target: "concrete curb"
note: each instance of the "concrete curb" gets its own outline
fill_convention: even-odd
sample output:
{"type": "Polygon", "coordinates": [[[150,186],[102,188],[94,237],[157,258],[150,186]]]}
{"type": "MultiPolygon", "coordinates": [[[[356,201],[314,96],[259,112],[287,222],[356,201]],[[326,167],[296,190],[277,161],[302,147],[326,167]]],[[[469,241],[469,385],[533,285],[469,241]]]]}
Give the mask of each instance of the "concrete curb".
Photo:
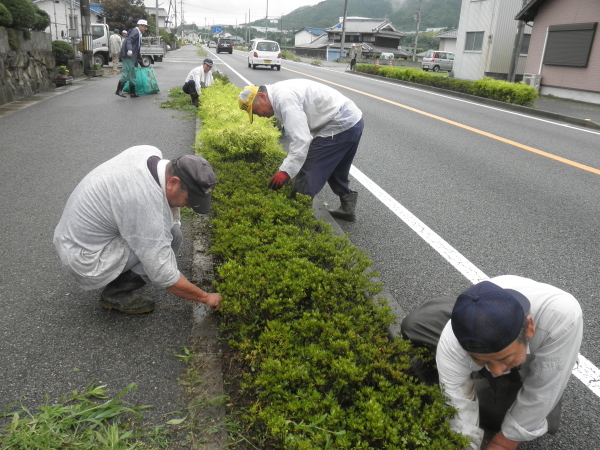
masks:
{"type": "Polygon", "coordinates": [[[412,87],[465,99],[470,101],[520,113],[564,122],[591,129],[600,130],[600,124],[594,122],[590,120],[581,119],[535,108],[511,104],[491,99],[485,98],[425,85],[380,76],[376,75],[346,70],[346,71],[355,75],[373,78],[383,80],[412,87]]]}

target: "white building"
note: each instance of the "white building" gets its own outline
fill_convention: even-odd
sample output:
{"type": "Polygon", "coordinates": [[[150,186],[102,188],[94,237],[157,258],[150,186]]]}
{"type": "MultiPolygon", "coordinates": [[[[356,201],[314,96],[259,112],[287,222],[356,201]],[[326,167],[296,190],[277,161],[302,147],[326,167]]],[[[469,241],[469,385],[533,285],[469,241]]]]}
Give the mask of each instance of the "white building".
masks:
{"type": "Polygon", "coordinates": [[[313,28],[305,27],[295,32],[294,43],[295,46],[312,43],[313,41],[324,34],[326,34],[324,30],[319,28],[313,28]]]}
{"type": "MultiPolygon", "coordinates": [[[[50,33],[53,40],[64,40],[68,42],[72,36],[76,39],[80,39],[82,34],[81,23],[80,5],[78,1],[62,0],[33,0],[34,4],[49,14],[51,20],[51,24],[45,31],[50,33]]],[[[96,3],[90,3],[91,23],[103,22],[101,7],[96,3]]]]}
{"type": "MultiPolygon", "coordinates": [[[[470,80],[476,80],[486,76],[501,79],[506,79],[510,66],[517,34],[518,22],[515,17],[522,7],[522,0],[507,0],[499,1],[483,0],[479,1],[463,0],[457,36],[453,73],[456,78],[470,80]]],[[[526,24],[516,69],[516,74],[523,75],[532,27],[526,24]]]]}

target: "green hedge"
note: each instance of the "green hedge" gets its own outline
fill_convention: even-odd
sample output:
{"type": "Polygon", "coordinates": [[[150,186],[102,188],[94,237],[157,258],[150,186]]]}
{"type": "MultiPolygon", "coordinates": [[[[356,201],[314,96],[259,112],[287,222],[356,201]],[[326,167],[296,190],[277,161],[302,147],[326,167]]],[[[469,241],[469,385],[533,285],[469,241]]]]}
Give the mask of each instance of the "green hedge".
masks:
{"type": "Polygon", "coordinates": [[[386,331],[394,318],[385,302],[375,297],[381,287],[372,283],[365,270],[372,262],[345,237],[335,236],[328,225],[314,219],[311,199],[301,195],[292,198],[289,184],[277,192],[267,189],[268,178],[276,171],[284,156],[278,141],[279,133],[273,120],[256,117],[253,125],[237,105],[238,87],[220,81],[203,91],[199,112],[203,126],[196,143],[197,151],[210,161],[217,173],[219,182],[214,192],[211,250],[218,259],[216,290],[223,295],[222,325],[244,371],[242,386],[247,403],[242,405],[244,426],[261,445],[253,448],[304,449],[344,448],[349,449],[462,449],[469,440],[450,431],[448,421],[455,411],[447,406],[438,388],[425,386],[408,374],[410,358],[424,353],[411,347],[407,341],[389,339],[386,331]]]}
{"type": "Polygon", "coordinates": [[[378,66],[363,64],[359,64],[354,67],[356,71],[407,81],[487,98],[524,106],[532,106],[534,101],[538,96],[537,90],[533,87],[525,85],[521,82],[516,83],[512,83],[487,77],[476,81],[460,80],[452,78],[435,76],[418,69],[410,68],[405,69],[386,66],[378,66]]]}
{"type": "Polygon", "coordinates": [[[26,30],[34,27],[37,20],[36,10],[38,9],[30,0],[0,0],[0,1],[9,11],[12,17],[12,27],[26,30]]]}
{"type": "Polygon", "coordinates": [[[75,54],[73,47],[65,41],[56,40],[52,42],[52,53],[55,59],[56,66],[66,66],[69,59],[73,59],[75,54]]]}

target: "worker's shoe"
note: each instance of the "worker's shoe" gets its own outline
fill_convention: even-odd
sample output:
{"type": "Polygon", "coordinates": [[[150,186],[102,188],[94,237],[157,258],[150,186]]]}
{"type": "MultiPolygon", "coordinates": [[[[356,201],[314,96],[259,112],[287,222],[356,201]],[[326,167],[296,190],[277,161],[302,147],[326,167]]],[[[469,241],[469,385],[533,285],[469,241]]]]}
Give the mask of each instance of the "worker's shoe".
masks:
{"type": "Polygon", "coordinates": [[[199,105],[199,96],[196,92],[196,94],[190,94],[191,99],[192,103],[195,107],[198,107],[199,105]]]}
{"type": "Polygon", "coordinates": [[[119,80],[117,90],[115,93],[117,95],[121,97],[125,98],[126,96],[123,92],[124,85],[125,83],[119,80]]]}
{"type": "Polygon", "coordinates": [[[136,94],[136,85],[130,83],[130,97],[133,98],[138,97],[140,96],[136,94]]]}
{"type": "Polygon", "coordinates": [[[101,295],[100,302],[101,306],[108,310],[113,309],[128,314],[141,314],[150,312],[155,309],[155,303],[149,297],[133,293],[134,290],[139,289],[146,284],[142,277],[132,271],[128,271],[121,274],[114,280],[105,287],[101,295]]]}
{"type": "Polygon", "coordinates": [[[357,201],[358,193],[353,191],[352,193],[340,196],[341,206],[336,210],[330,212],[331,215],[336,218],[351,222],[355,222],[355,210],[357,201]]]}

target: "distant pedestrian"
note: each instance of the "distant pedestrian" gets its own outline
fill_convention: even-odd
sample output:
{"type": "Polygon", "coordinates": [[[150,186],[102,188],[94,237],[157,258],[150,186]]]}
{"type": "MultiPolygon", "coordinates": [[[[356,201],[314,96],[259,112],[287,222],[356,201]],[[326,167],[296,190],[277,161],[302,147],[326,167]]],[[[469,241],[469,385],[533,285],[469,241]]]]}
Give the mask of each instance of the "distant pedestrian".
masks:
{"type": "Polygon", "coordinates": [[[128,34],[127,30],[124,29],[121,33],[122,40],[121,45],[121,49],[123,46],[125,41],[125,37],[126,38],[128,34]]]}
{"type": "Polygon", "coordinates": [[[136,93],[136,74],[135,69],[139,64],[141,42],[142,34],[148,29],[148,24],[146,20],[140,19],[137,23],[137,27],[133,28],[126,37],[119,56],[123,63],[122,74],[118,84],[116,95],[126,98],[126,95],[122,92],[126,82],[129,82],[130,98],[140,97],[136,93]]]}
{"type": "Polygon", "coordinates": [[[113,69],[113,74],[119,74],[118,66],[119,58],[119,54],[121,50],[122,44],[122,40],[119,34],[119,30],[115,29],[109,39],[109,51],[111,56],[113,69]]]}
{"type": "Polygon", "coordinates": [[[356,63],[357,53],[358,53],[355,43],[351,44],[350,57],[351,55],[350,68],[352,70],[354,70],[354,67],[356,63]]]}
{"type": "Polygon", "coordinates": [[[192,104],[197,107],[198,105],[199,96],[201,93],[201,89],[209,86],[214,83],[213,74],[213,61],[209,58],[205,58],[202,65],[196,67],[190,71],[183,86],[183,92],[190,95],[192,104]]]}

